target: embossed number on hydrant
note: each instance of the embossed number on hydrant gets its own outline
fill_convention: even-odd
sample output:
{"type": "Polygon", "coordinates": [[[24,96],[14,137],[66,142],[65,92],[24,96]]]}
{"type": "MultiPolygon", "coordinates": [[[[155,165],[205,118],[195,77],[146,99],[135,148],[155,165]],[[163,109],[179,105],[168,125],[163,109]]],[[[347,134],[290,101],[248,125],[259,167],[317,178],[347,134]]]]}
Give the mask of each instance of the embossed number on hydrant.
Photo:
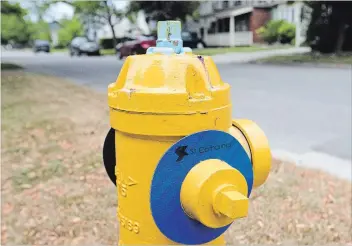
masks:
{"type": "Polygon", "coordinates": [[[128,177],[124,176],[117,168],[116,172],[117,180],[117,185],[119,189],[120,193],[123,197],[127,197],[128,186],[129,187],[136,185],[137,185],[137,181],[132,178],[133,177],[127,176],[128,177]]]}
{"type": "Polygon", "coordinates": [[[134,221],[121,214],[119,207],[117,210],[118,221],[119,220],[121,227],[127,229],[127,230],[136,234],[138,234],[140,231],[140,224],[136,221],[134,221]]]}

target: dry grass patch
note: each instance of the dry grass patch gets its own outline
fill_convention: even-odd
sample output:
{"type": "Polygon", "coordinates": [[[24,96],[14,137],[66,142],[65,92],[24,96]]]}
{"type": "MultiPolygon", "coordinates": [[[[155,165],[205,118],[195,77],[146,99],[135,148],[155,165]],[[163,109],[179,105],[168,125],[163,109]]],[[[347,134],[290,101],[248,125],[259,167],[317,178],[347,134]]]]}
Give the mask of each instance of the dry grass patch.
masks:
{"type": "MultiPolygon", "coordinates": [[[[15,244],[30,245],[113,244],[117,244],[118,226],[116,217],[116,197],[114,187],[109,180],[102,166],[101,154],[103,141],[109,127],[106,96],[71,84],[59,79],[46,76],[30,75],[20,71],[3,71],[2,76],[2,244],[15,244]]],[[[250,217],[235,222],[226,236],[229,244],[271,243],[318,244],[351,242],[351,183],[337,179],[321,172],[308,170],[289,164],[275,163],[272,173],[267,183],[252,194],[250,217]]]]}
{"type": "Polygon", "coordinates": [[[336,243],[345,245],[352,242],[351,217],[351,183],[337,178],[320,171],[301,168],[291,164],[274,161],[272,171],[266,184],[252,192],[250,206],[249,217],[238,221],[233,224],[227,236],[227,243],[234,245],[241,243],[246,244],[270,244],[301,245],[323,245],[336,243]]]}

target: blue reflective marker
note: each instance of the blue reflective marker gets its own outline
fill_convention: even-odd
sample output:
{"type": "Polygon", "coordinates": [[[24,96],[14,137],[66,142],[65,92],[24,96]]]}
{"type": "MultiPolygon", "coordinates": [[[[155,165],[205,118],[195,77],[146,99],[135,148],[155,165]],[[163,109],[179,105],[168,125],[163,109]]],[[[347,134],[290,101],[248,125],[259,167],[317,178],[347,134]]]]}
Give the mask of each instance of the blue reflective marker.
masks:
{"type": "Polygon", "coordinates": [[[208,130],[189,135],[180,140],[168,149],[160,160],[153,176],[150,198],[150,203],[153,218],[160,231],[171,240],[181,244],[192,245],[204,244],[215,239],[224,233],[230,225],[218,228],[210,228],[193,219],[186,215],[181,205],[180,194],[182,184],[186,176],[193,167],[202,161],[210,159],[220,159],[239,171],[245,177],[248,187],[248,198],[250,195],[253,184],[253,172],[251,162],[246,152],[238,140],[228,133],[216,130],[208,130]],[[222,148],[211,151],[202,151],[210,146],[222,146],[226,144],[227,148],[222,148]],[[188,154],[180,158],[177,151],[181,147],[188,154]],[[192,153],[191,149],[200,150],[192,153]]]}
{"type": "Polygon", "coordinates": [[[160,53],[168,55],[173,54],[183,54],[187,52],[191,53],[193,51],[187,47],[183,47],[183,41],[181,35],[181,21],[159,21],[158,23],[157,32],[158,38],[156,42],[156,47],[149,47],[146,53],[149,54],[156,53],[160,53]]]}

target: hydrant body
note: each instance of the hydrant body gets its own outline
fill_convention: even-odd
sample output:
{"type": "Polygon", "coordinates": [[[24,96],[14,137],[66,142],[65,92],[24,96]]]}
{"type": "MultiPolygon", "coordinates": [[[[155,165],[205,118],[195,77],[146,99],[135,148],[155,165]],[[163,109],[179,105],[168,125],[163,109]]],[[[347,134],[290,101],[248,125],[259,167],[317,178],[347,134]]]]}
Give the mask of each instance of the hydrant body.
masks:
{"type": "Polygon", "coordinates": [[[107,137],[104,148],[104,163],[111,179],[116,181],[118,201],[117,214],[119,222],[119,245],[146,244],[162,245],[173,244],[225,244],[223,234],[235,219],[247,216],[248,200],[252,187],[261,185],[266,179],[270,170],[271,156],[264,133],[252,122],[247,120],[231,120],[230,86],[222,81],[212,58],[193,55],[189,49],[183,49],[180,34],[180,24],[176,22],[159,22],[159,46],[150,48],[146,55],[135,55],[127,58],[116,81],[108,87],[108,101],[110,109],[110,122],[113,134],[107,137]],[[114,146],[110,146],[112,137],[114,146]],[[107,155],[105,149],[111,150],[107,155]],[[114,174],[110,173],[113,166],[114,174]]]}

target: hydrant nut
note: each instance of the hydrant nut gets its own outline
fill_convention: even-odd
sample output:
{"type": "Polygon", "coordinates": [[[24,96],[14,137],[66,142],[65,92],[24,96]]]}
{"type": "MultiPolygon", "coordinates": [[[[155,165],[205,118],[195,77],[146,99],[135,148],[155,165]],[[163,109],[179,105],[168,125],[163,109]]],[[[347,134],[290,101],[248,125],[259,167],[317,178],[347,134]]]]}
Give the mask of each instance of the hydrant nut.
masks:
{"type": "Polygon", "coordinates": [[[248,213],[248,198],[243,195],[240,193],[234,190],[230,190],[228,191],[221,191],[216,195],[214,203],[214,207],[215,211],[219,211],[222,214],[232,219],[236,219],[244,217],[246,217],[248,213]]]}

